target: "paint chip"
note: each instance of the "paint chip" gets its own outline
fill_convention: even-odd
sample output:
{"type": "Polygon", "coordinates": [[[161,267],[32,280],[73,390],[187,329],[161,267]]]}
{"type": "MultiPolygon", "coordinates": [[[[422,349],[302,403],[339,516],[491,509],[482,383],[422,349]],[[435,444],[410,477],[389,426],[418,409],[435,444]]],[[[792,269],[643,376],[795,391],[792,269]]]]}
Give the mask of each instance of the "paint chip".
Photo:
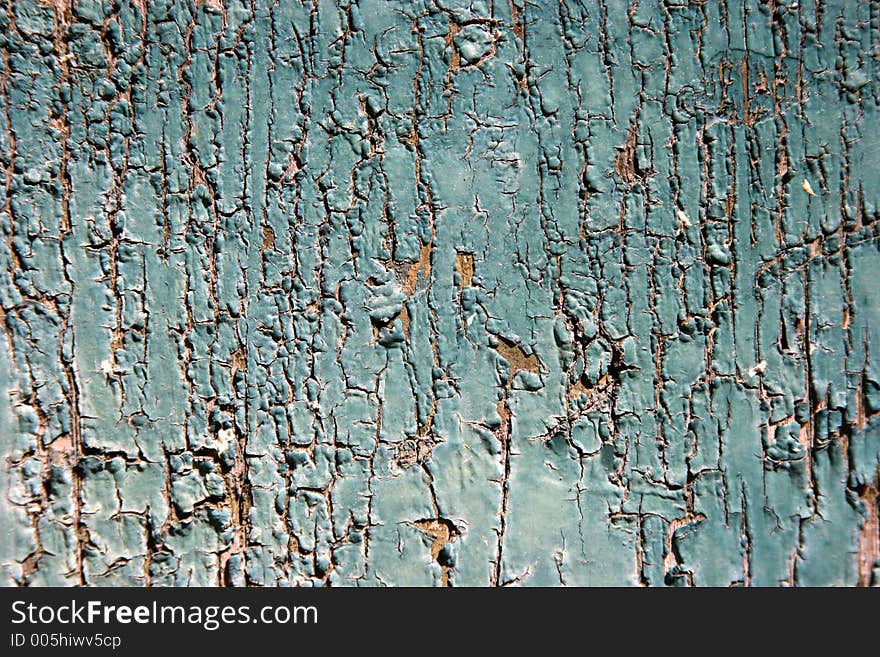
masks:
{"type": "Polygon", "coordinates": [[[219,452],[226,452],[235,440],[235,431],[231,428],[223,428],[218,431],[215,441],[219,452]]]}
{"type": "Polygon", "coordinates": [[[758,374],[763,373],[767,365],[767,360],[761,360],[750,369],[748,370],[748,374],[750,377],[754,377],[758,374]]]}

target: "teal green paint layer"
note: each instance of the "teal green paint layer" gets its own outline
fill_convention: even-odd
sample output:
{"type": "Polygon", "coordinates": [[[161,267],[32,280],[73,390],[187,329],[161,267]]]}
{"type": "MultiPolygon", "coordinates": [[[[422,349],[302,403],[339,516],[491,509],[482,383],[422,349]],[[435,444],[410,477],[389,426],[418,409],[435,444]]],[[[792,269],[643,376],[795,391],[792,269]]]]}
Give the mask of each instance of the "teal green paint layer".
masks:
{"type": "Polygon", "coordinates": [[[880,81],[877,58],[880,18],[872,3],[840,0],[788,2],[359,0],[282,1],[6,0],[0,7],[0,450],[0,585],[871,585],[879,581],[878,466],[880,462],[880,238],[880,81]]]}

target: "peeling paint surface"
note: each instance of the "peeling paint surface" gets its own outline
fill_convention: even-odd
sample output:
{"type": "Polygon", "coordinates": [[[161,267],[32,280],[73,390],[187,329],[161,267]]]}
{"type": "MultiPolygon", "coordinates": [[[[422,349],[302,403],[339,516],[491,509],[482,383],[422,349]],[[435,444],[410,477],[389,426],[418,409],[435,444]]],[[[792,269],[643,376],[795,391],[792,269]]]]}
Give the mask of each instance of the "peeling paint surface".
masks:
{"type": "Polygon", "coordinates": [[[877,302],[880,199],[880,5],[842,0],[567,0],[527,3],[522,0],[5,0],[0,8],[0,453],[0,584],[41,586],[510,585],[877,585],[880,581],[880,306],[877,302]]]}

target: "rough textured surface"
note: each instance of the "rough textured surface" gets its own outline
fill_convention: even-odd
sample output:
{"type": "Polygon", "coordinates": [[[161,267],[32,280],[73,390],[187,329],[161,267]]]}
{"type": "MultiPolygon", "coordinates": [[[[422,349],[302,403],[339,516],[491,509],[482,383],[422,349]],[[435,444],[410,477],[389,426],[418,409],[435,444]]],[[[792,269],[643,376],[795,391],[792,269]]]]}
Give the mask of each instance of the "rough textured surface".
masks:
{"type": "Polygon", "coordinates": [[[880,95],[877,83],[880,5],[842,0],[693,1],[225,0],[5,0],[0,11],[0,270],[0,424],[2,447],[0,582],[5,585],[639,585],[869,585],[880,579],[877,490],[880,447],[880,259],[878,255],[880,95]]]}

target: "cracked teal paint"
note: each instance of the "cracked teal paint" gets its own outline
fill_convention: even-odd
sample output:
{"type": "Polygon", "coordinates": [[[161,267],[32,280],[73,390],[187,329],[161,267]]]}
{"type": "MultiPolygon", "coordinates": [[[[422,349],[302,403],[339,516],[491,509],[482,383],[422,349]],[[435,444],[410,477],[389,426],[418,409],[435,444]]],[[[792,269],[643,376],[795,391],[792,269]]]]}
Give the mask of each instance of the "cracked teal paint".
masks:
{"type": "Polygon", "coordinates": [[[877,303],[880,134],[877,51],[880,17],[876,3],[837,0],[689,2],[683,0],[289,1],[5,0],[0,11],[0,267],[0,426],[2,446],[0,581],[5,585],[870,585],[880,577],[877,494],[880,445],[880,308],[877,303]]]}

